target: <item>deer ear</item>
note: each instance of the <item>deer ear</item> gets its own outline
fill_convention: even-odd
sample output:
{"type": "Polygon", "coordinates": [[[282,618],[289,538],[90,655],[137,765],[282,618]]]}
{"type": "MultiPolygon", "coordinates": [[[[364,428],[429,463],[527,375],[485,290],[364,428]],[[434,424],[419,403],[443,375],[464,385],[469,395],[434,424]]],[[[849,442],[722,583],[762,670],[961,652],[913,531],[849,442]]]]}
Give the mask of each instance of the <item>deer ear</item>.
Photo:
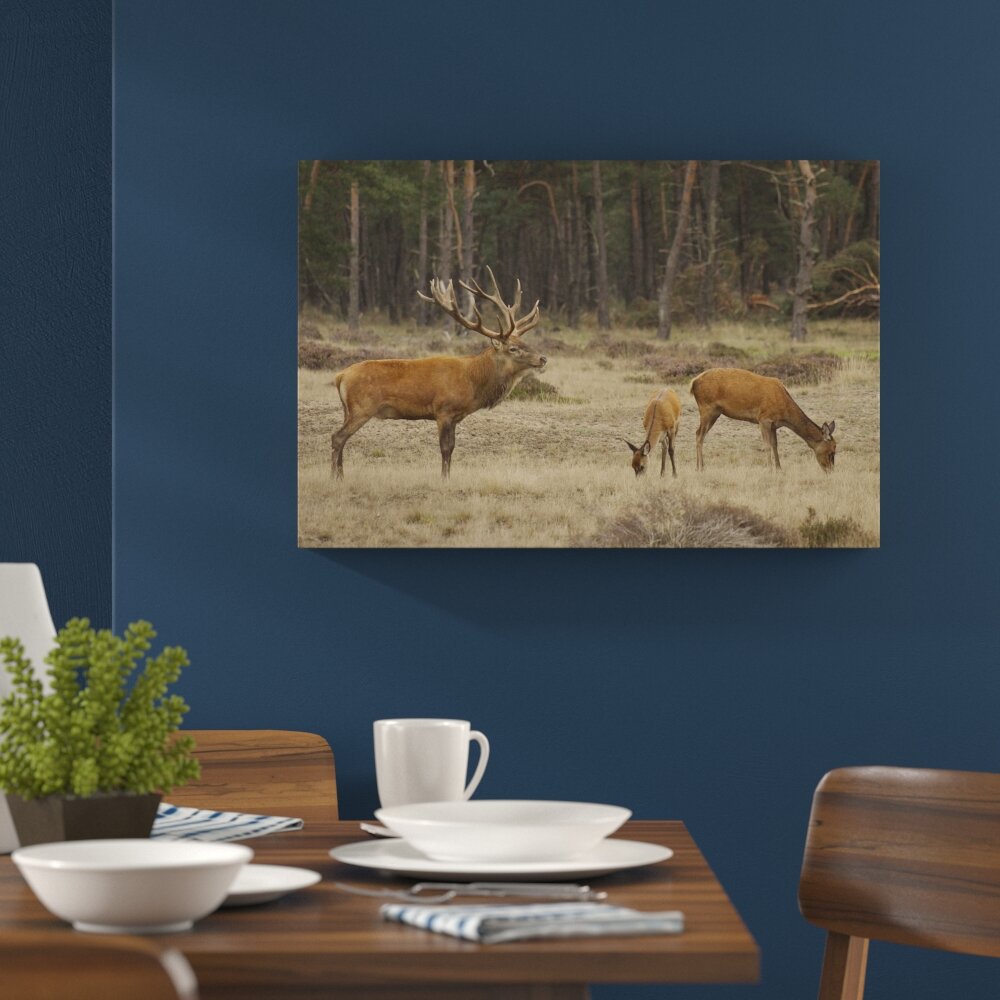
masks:
{"type": "Polygon", "coordinates": [[[626,443],[633,453],[639,450],[638,448],[626,439],[621,439],[626,443]]]}
{"type": "Polygon", "coordinates": [[[651,444],[647,439],[642,447],[642,452],[644,455],[648,455],[651,449],[651,444]]]}
{"type": "Polygon", "coordinates": [[[831,439],[835,428],[835,421],[829,423],[825,423],[822,427],[823,437],[827,440],[831,439]]]}
{"type": "Polygon", "coordinates": [[[506,345],[505,342],[497,339],[492,339],[491,342],[494,349],[498,351],[502,351],[506,345]]]}

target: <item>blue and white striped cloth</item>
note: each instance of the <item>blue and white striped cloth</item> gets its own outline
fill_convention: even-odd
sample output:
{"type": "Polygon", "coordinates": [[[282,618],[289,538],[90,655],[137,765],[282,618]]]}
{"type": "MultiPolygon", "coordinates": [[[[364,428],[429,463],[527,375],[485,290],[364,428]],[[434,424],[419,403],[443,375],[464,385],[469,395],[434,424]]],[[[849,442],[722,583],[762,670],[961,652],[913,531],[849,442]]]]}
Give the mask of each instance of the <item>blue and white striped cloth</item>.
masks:
{"type": "Polygon", "coordinates": [[[150,838],[177,839],[191,839],[207,841],[233,841],[253,838],[275,833],[301,829],[303,825],[303,819],[207,810],[161,803],[158,808],[150,838]]]}
{"type": "Polygon", "coordinates": [[[385,904],[379,909],[384,920],[404,923],[467,940],[490,944],[540,938],[589,937],[681,933],[684,928],[684,914],[678,910],[652,913],[598,903],[561,903],[509,905],[483,904],[464,906],[446,905],[413,905],[406,903],[385,904]]]}

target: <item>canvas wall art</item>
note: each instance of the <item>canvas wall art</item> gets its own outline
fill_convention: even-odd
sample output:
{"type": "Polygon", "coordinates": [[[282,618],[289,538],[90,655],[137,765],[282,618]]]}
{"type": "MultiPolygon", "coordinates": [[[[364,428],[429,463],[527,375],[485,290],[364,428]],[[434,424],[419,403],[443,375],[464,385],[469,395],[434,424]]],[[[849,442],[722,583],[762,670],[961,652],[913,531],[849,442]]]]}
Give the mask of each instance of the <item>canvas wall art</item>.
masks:
{"type": "Polygon", "coordinates": [[[300,547],[585,547],[642,548],[878,547],[880,534],[880,335],[879,162],[869,160],[555,161],[499,160],[305,161],[298,165],[298,537],[300,547]]]}

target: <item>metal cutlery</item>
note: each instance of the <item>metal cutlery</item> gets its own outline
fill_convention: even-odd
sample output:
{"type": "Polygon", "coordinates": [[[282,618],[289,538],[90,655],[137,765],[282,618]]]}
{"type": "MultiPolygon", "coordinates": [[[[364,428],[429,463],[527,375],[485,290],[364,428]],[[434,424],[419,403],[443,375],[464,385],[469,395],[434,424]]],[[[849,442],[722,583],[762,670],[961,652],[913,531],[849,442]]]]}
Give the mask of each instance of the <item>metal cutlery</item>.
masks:
{"type": "Polygon", "coordinates": [[[607,899],[607,892],[592,890],[589,886],[569,883],[547,883],[483,882],[463,883],[441,882],[420,882],[407,889],[373,889],[337,882],[333,886],[347,892],[373,898],[384,898],[432,904],[447,902],[457,897],[471,896],[501,898],[540,898],[567,901],[593,901],[607,899]]]}

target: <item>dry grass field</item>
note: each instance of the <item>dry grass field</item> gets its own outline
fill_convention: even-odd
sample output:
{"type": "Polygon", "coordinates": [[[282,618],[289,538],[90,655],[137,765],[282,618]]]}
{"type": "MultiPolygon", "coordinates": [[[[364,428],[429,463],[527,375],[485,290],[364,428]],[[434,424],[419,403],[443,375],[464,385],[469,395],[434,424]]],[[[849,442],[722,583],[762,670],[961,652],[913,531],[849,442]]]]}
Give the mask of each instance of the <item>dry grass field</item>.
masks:
{"type": "Polygon", "coordinates": [[[699,547],[867,547],[879,545],[879,335],[877,323],[854,321],[813,322],[808,343],[791,349],[784,326],[750,323],[677,330],[671,342],[656,342],[653,330],[547,330],[545,322],[527,337],[550,357],[538,398],[510,398],[493,410],[476,412],[458,426],[450,480],[442,480],[436,427],[432,421],[372,420],[348,442],[344,455],[345,479],[335,482],[330,472],[330,435],[342,422],[341,404],[331,379],[355,356],[413,356],[480,351],[486,342],[476,335],[444,341],[439,328],[402,330],[388,327],[363,332],[363,342],[350,344],[344,331],[316,315],[303,321],[300,359],[329,368],[299,367],[299,546],[304,547],[541,547],[566,546],[699,547]],[[721,418],[705,440],[705,472],[695,470],[696,406],[688,388],[692,373],[714,364],[751,368],[771,361],[804,411],[818,423],[836,419],[837,462],[831,475],[822,471],[808,446],[787,428],[778,432],[781,471],[770,470],[758,426],[721,418]],[[623,437],[642,443],[642,412],[651,393],[662,386],[674,387],[683,402],[676,447],[677,479],[659,476],[659,448],[650,457],[650,475],[636,479],[623,437]]]}

